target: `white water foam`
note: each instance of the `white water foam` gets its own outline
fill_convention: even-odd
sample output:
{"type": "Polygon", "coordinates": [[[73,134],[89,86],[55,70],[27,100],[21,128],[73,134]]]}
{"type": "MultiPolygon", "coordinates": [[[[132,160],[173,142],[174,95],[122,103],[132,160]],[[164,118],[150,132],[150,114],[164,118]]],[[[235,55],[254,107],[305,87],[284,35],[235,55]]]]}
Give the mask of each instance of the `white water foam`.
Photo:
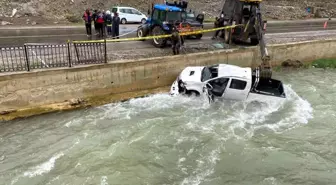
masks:
{"type": "Polygon", "coordinates": [[[277,181],[276,178],[272,177],[267,177],[269,178],[266,178],[262,181],[264,182],[271,185],[277,185],[277,181]]]}
{"type": "Polygon", "coordinates": [[[108,185],[107,179],[108,180],[107,176],[102,176],[101,179],[101,185],[108,185]]]}
{"type": "MultiPolygon", "coordinates": [[[[251,138],[256,130],[262,128],[267,128],[275,131],[276,132],[281,132],[293,128],[297,125],[306,124],[313,117],[312,112],[313,110],[309,102],[298,96],[290,86],[285,86],[285,90],[287,94],[287,99],[283,101],[265,100],[261,100],[257,102],[253,101],[239,102],[231,102],[225,101],[216,103],[220,104],[218,109],[215,109],[216,113],[209,113],[207,112],[197,117],[193,117],[184,127],[186,129],[198,132],[200,134],[212,134],[214,135],[213,139],[218,140],[218,148],[209,153],[207,158],[202,158],[195,161],[199,162],[197,167],[190,176],[184,179],[181,184],[184,185],[197,185],[207,180],[207,179],[214,171],[218,159],[220,146],[221,141],[233,138],[245,140],[251,138]],[[268,117],[280,111],[288,113],[287,107],[290,106],[293,110],[288,117],[283,118],[279,121],[272,124],[268,124],[268,117]],[[236,133],[236,129],[241,129],[244,134],[242,135],[236,133]],[[204,117],[211,119],[203,123],[204,117]],[[222,128],[222,130],[218,130],[218,128],[222,128]]],[[[185,168],[181,163],[185,162],[185,157],[181,157],[178,162],[178,166],[183,174],[187,173],[185,168]]],[[[192,139],[180,135],[177,140],[177,144],[192,139]]],[[[263,181],[273,184],[276,184],[276,178],[268,178],[263,181]]],[[[278,150],[275,148],[265,148],[268,150],[278,150]]]]}
{"type": "MultiPolygon", "coordinates": [[[[182,182],[181,181],[181,185],[198,185],[202,183],[206,178],[207,177],[214,173],[215,166],[217,163],[217,162],[219,159],[220,148],[217,148],[217,149],[210,151],[206,156],[199,158],[201,159],[196,160],[198,164],[197,163],[197,168],[191,173],[193,174],[188,177],[184,178],[182,182]]],[[[185,172],[185,168],[181,168],[181,172],[185,172]]],[[[185,161],[184,160],[182,157],[179,162],[185,161]]]]}
{"type": "MultiPolygon", "coordinates": [[[[37,166],[31,168],[27,171],[22,174],[11,181],[11,185],[15,184],[21,177],[27,177],[31,178],[37,176],[37,175],[41,175],[49,172],[54,168],[56,160],[60,158],[65,155],[64,152],[60,152],[50,158],[49,160],[37,166]]],[[[64,151],[67,152],[72,149],[78,144],[80,143],[80,141],[77,137],[74,144],[66,150],[64,151]]]]}
{"type": "Polygon", "coordinates": [[[287,102],[290,101],[293,106],[293,110],[290,115],[290,116],[284,118],[277,123],[275,124],[267,124],[259,127],[259,128],[266,127],[270,129],[271,129],[277,133],[282,133],[283,131],[287,131],[296,127],[301,124],[307,124],[309,120],[313,118],[313,109],[308,101],[303,99],[292,89],[290,85],[285,85],[285,90],[287,94],[288,98],[287,102]],[[281,129],[284,128],[286,129],[281,129]]]}
{"type": "Polygon", "coordinates": [[[41,175],[50,171],[53,169],[55,164],[56,160],[65,155],[64,154],[62,151],[61,153],[59,153],[50,158],[49,160],[35,167],[34,167],[28,171],[23,174],[26,177],[33,177],[39,175],[41,175]]]}
{"type": "Polygon", "coordinates": [[[212,105],[200,98],[179,96],[172,97],[167,94],[157,94],[142,98],[131,99],[127,102],[111,104],[104,106],[105,114],[101,119],[130,119],[141,112],[150,113],[154,112],[165,113],[169,110],[168,114],[176,118],[183,117],[191,120],[186,125],[187,129],[198,131],[205,133],[215,133],[216,127],[226,125],[223,129],[226,129],[226,135],[219,135],[222,141],[232,137],[239,139],[247,139],[251,138],[256,130],[266,128],[277,132],[281,132],[293,128],[298,125],[308,123],[308,120],[312,118],[312,108],[309,102],[299,97],[295,91],[288,85],[284,86],[287,98],[283,100],[266,99],[258,100],[251,100],[243,102],[222,101],[216,102],[212,105]],[[277,122],[269,123],[270,116],[280,111],[286,111],[286,105],[293,109],[289,116],[282,118],[277,122]],[[239,130],[246,134],[238,135],[235,132],[239,130]],[[207,123],[202,123],[205,117],[209,117],[207,123]],[[180,113],[179,109],[185,111],[180,113]]]}

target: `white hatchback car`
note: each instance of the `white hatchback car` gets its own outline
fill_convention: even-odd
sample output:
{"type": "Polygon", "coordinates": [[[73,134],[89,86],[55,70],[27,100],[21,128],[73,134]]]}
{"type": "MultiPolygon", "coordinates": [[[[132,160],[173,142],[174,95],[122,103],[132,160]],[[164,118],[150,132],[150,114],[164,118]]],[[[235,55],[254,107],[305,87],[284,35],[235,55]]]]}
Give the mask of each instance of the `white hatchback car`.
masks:
{"type": "Polygon", "coordinates": [[[138,10],[134,8],[130,7],[113,7],[112,10],[113,13],[116,12],[118,13],[121,21],[121,24],[132,23],[139,23],[141,22],[142,24],[146,23],[147,17],[146,15],[142,13],[138,10]]]}

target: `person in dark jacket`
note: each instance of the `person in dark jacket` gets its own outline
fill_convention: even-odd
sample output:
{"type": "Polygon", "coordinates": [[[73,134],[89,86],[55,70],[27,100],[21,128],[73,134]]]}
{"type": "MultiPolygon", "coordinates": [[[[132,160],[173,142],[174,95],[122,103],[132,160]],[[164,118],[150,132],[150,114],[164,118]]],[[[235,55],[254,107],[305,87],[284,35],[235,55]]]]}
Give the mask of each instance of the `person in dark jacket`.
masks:
{"type": "MultiPolygon", "coordinates": [[[[216,16],[215,27],[215,28],[219,28],[224,26],[224,16],[223,12],[222,12],[220,17],[218,19],[216,16]]],[[[224,31],[222,30],[217,30],[215,33],[215,34],[212,39],[216,39],[218,35],[221,31],[224,31]]]]}
{"type": "Polygon", "coordinates": [[[92,34],[92,14],[88,8],[84,13],[83,17],[82,17],[85,22],[86,32],[87,32],[87,36],[91,36],[92,34]]]}
{"type": "Polygon", "coordinates": [[[98,11],[96,19],[97,28],[98,32],[98,37],[101,38],[103,37],[104,33],[103,28],[104,30],[104,21],[105,23],[104,18],[104,16],[102,12],[100,11],[98,11]]]}
{"type": "Polygon", "coordinates": [[[112,25],[113,19],[110,11],[107,11],[106,14],[105,19],[105,23],[107,27],[107,35],[108,37],[112,36],[112,25]]]}
{"type": "MultiPolygon", "coordinates": [[[[174,55],[178,55],[180,52],[180,51],[184,44],[184,40],[183,36],[181,36],[176,26],[173,26],[172,29],[172,35],[171,40],[173,53],[174,55]]],[[[182,26],[180,23],[180,27],[182,26]]]]}
{"type": "Polygon", "coordinates": [[[103,12],[102,10],[104,20],[103,27],[103,36],[105,37],[106,36],[107,26],[105,21],[106,19],[106,13],[104,9],[103,12]]]}
{"type": "Polygon", "coordinates": [[[96,24],[97,12],[98,14],[97,10],[94,10],[94,13],[92,14],[92,18],[94,22],[95,34],[97,35],[98,34],[97,23],[96,24]]]}
{"type": "Polygon", "coordinates": [[[119,17],[117,12],[115,12],[112,20],[112,35],[113,39],[115,38],[119,39],[119,31],[120,17],[119,17]]]}

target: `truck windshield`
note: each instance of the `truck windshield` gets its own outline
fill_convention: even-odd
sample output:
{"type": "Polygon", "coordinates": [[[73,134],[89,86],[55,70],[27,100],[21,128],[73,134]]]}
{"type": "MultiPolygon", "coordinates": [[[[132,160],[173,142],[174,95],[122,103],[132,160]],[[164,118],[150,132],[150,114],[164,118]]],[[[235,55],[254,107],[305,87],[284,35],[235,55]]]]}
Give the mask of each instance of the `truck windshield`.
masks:
{"type": "Polygon", "coordinates": [[[202,82],[206,81],[212,78],[212,74],[209,68],[208,67],[204,67],[202,71],[201,79],[201,83],[202,82]]]}
{"type": "Polygon", "coordinates": [[[167,21],[181,21],[182,15],[181,17],[181,12],[167,12],[167,21]]]}

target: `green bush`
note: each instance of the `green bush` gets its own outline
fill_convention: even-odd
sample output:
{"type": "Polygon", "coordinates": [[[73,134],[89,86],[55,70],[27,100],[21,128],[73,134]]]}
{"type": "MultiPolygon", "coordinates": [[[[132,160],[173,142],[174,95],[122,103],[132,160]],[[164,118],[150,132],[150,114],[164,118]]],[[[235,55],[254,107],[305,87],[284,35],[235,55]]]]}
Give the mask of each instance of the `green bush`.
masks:
{"type": "Polygon", "coordinates": [[[336,59],[320,59],[315,61],[312,63],[312,67],[313,66],[317,68],[336,68],[336,59]]]}

